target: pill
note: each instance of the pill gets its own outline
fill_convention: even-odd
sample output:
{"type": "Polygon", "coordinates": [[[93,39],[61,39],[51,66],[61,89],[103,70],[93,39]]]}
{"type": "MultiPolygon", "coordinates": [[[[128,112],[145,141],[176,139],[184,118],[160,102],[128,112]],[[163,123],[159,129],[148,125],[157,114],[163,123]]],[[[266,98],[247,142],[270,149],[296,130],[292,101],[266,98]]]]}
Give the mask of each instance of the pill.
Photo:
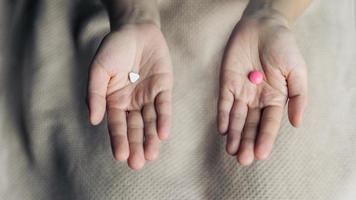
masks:
{"type": "Polygon", "coordinates": [[[256,84],[256,85],[261,83],[263,80],[263,73],[257,70],[253,70],[255,71],[251,71],[248,76],[249,80],[254,84],[256,84]]]}
{"type": "Polygon", "coordinates": [[[131,83],[135,83],[140,77],[138,73],[132,72],[130,72],[129,75],[129,79],[131,83]]]}

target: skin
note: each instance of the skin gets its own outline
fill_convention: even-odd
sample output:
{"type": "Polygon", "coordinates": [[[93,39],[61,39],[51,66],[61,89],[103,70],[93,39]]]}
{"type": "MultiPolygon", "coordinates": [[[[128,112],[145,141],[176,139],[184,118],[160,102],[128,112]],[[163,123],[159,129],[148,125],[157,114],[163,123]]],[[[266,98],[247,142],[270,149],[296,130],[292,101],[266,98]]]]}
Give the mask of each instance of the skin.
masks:
{"type": "MultiPolygon", "coordinates": [[[[133,8],[132,5],[119,5],[120,3],[129,1],[105,1],[106,5],[113,7],[114,5],[122,9],[126,6],[129,11],[126,13],[134,13],[133,17],[126,15],[127,19],[127,23],[115,21],[111,23],[111,31],[103,40],[92,62],[89,79],[88,96],[90,116],[90,122],[94,125],[99,124],[103,119],[106,111],[109,132],[113,154],[115,159],[122,161],[127,161],[129,167],[135,170],[141,169],[147,161],[156,159],[159,154],[159,145],[161,141],[168,138],[171,124],[170,120],[171,116],[171,100],[173,83],[172,66],[168,48],[165,40],[159,28],[159,22],[149,17],[156,15],[151,13],[143,14],[143,11],[149,12],[151,8],[144,9],[140,7],[140,2],[133,8]],[[139,80],[134,83],[129,82],[128,74],[132,71],[138,73],[140,76],[139,80]],[[132,10],[137,8],[142,10],[131,12],[132,10]],[[134,14],[138,12],[140,16],[134,14]]],[[[109,9],[110,20],[115,20],[115,10],[109,9]]]]}
{"type": "Polygon", "coordinates": [[[291,30],[291,24],[296,18],[307,6],[310,1],[304,0],[287,1],[277,0],[255,1],[251,0],[242,17],[234,29],[228,42],[221,67],[220,80],[220,90],[218,106],[218,130],[223,135],[227,135],[226,151],[231,155],[236,157],[238,162],[242,165],[249,165],[255,160],[265,160],[270,154],[279,131],[285,105],[288,104],[288,114],[291,124],[298,128],[301,124],[303,113],[307,104],[307,70],[305,62],[297,46],[295,38],[291,30]],[[248,73],[253,70],[259,70],[265,75],[262,84],[254,85],[248,79],[248,73]]]}
{"type": "MultiPolygon", "coordinates": [[[[241,19],[234,29],[228,42],[221,67],[220,82],[220,90],[218,110],[218,128],[220,133],[227,136],[227,143],[226,148],[228,153],[237,157],[238,162],[243,165],[249,165],[256,159],[261,160],[267,158],[270,154],[279,129],[284,107],[288,103],[288,110],[290,122],[296,127],[300,126],[303,113],[307,103],[307,72],[305,63],[299,51],[293,34],[290,28],[292,23],[308,5],[308,0],[289,1],[279,0],[251,0],[241,19]],[[251,84],[248,79],[248,73],[253,70],[259,70],[265,74],[264,81],[258,85],[251,84]]],[[[89,80],[88,97],[91,123],[95,125],[99,124],[107,112],[108,127],[114,156],[117,160],[127,160],[129,166],[135,170],[141,169],[147,160],[152,160],[157,158],[159,151],[159,143],[168,137],[170,131],[171,99],[173,82],[171,60],[166,42],[160,30],[159,17],[156,0],[102,0],[106,6],[110,17],[111,31],[103,40],[92,63],[89,80]],[[132,71],[140,73],[140,80],[133,84],[129,82],[127,74],[132,71]]]]}

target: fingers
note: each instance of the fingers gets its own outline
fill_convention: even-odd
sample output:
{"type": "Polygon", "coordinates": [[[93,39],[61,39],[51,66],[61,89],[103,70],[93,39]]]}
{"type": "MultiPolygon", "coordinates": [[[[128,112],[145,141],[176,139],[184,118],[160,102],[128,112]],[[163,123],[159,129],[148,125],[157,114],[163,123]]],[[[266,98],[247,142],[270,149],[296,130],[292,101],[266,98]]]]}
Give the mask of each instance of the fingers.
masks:
{"type": "Polygon", "coordinates": [[[121,161],[127,160],[129,156],[129,147],[127,135],[127,128],[126,113],[125,111],[113,108],[109,108],[111,109],[108,109],[108,126],[110,137],[112,149],[115,159],[121,161]]]}
{"type": "Polygon", "coordinates": [[[160,140],[157,133],[157,128],[156,118],[157,120],[156,111],[153,103],[145,106],[144,107],[142,111],[143,115],[145,137],[144,146],[144,151],[145,159],[148,160],[153,160],[157,158],[159,154],[159,148],[160,140]]]}
{"type": "Polygon", "coordinates": [[[241,137],[241,133],[244,126],[248,109],[246,104],[241,101],[237,100],[236,100],[231,110],[230,115],[230,120],[228,133],[227,138],[227,143],[226,148],[227,152],[231,155],[235,155],[237,152],[239,145],[241,137]]]}
{"type": "Polygon", "coordinates": [[[93,64],[91,68],[89,79],[88,94],[89,113],[90,117],[90,122],[94,125],[95,125],[99,124],[102,120],[104,116],[106,109],[106,94],[107,88],[110,78],[109,76],[103,68],[98,65],[93,64]]]}
{"type": "Polygon", "coordinates": [[[288,113],[289,119],[292,125],[296,127],[300,127],[302,120],[304,111],[307,105],[307,73],[306,68],[304,65],[303,67],[296,69],[292,71],[291,72],[287,78],[288,90],[289,101],[288,104],[288,113]]]}
{"type": "Polygon", "coordinates": [[[116,160],[124,161],[128,159],[128,163],[129,167],[135,170],[141,169],[145,163],[145,160],[153,160],[157,158],[159,154],[159,148],[160,140],[157,133],[157,125],[156,121],[157,117],[155,107],[153,103],[144,106],[141,115],[141,111],[131,111],[126,115],[126,111],[110,107],[108,109],[108,127],[114,156],[116,160]]]}
{"type": "Polygon", "coordinates": [[[221,89],[221,91],[218,102],[218,130],[220,134],[226,134],[227,130],[228,132],[229,123],[229,119],[230,111],[232,107],[234,102],[234,98],[233,94],[225,90],[221,89]]]}
{"type": "Polygon", "coordinates": [[[169,135],[170,131],[171,123],[171,91],[166,90],[158,94],[155,101],[155,105],[157,114],[157,127],[158,135],[161,140],[167,139],[169,135]]]}
{"type": "Polygon", "coordinates": [[[237,159],[240,164],[244,166],[249,165],[254,161],[254,150],[255,140],[259,127],[260,118],[261,112],[259,108],[249,108],[246,120],[243,131],[239,149],[237,155],[237,159]]]}
{"type": "Polygon", "coordinates": [[[259,160],[263,160],[267,158],[270,154],[272,150],[273,145],[275,141],[280,128],[280,124],[282,119],[283,113],[283,107],[277,106],[269,106],[264,109],[263,112],[260,127],[259,134],[256,142],[255,153],[255,157],[259,160]]]}
{"type": "Polygon", "coordinates": [[[132,169],[137,170],[141,169],[144,166],[145,162],[144,152],[143,145],[143,130],[144,126],[142,117],[141,112],[137,111],[130,111],[127,118],[128,130],[127,135],[128,133],[128,138],[130,153],[128,160],[128,164],[132,169]]]}

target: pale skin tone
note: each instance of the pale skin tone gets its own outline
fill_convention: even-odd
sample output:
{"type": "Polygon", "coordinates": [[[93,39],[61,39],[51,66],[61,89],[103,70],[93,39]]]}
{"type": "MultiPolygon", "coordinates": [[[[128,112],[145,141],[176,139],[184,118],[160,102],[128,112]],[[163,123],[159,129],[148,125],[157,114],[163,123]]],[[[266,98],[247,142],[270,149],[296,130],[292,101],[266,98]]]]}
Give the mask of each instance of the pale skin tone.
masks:
{"type": "Polygon", "coordinates": [[[171,99],[173,82],[171,61],[168,48],[165,40],[159,28],[159,24],[153,21],[135,22],[135,23],[120,24],[119,27],[112,27],[111,31],[103,40],[92,62],[89,80],[88,95],[91,123],[95,125],[99,124],[107,112],[107,120],[113,154],[115,159],[128,162],[129,167],[135,170],[141,169],[147,161],[157,159],[159,152],[159,145],[161,141],[167,139],[170,131],[171,105],[171,99]],[[131,71],[137,73],[141,76],[135,83],[131,83],[128,76],[131,71]]]}
{"type": "Polygon", "coordinates": [[[309,2],[305,0],[291,1],[276,0],[263,1],[251,0],[250,4],[239,22],[234,29],[228,42],[221,67],[220,82],[220,90],[218,106],[218,129],[220,133],[227,136],[226,151],[231,155],[236,156],[238,162],[242,165],[249,165],[255,160],[265,160],[270,154],[279,130],[285,105],[288,104],[288,114],[291,124],[298,128],[301,124],[303,113],[307,104],[307,70],[305,62],[298,48],[290,26],[299,14],[305,9],[309,2]],[[265,75],[262,84],[254,85],[248,79],[248,73],[253,70],[259,70],[265,75]]]}
{"type": "MultiPolygon", "coordinates": [[[[268,158],[279,129],[284,107],[288,101],[289,118],[292,124],[297,127],[301,124],[302,117],[307,101],[307,74],[305,62],[297,47],[294,37],[290,29],[290,25],[308,4],[308,0],[292,1],[277,0],[273,1],[251,1],[245,13],[235,28],[227,45],[221,68],[220,81],[220,91],[218,107],[218,128],[220,133],[227,136],[226,150],[230,154],[236,156],[239,163],[243,165],[249,165],[256,159],[260,160],[268,158]],[[248,79],[248,73],[255,69],[259,70],[264,73],[264,82],[258,85],[251,84],[248,79]],[[266,3],[261,10],[261,3],[266,3]]],[[[137,170],[142,168],[146,161],[158,158],[160,142],[168,137],[171,124],[171,100],[173,83],[172,68],[168,47],[161,31],[155,1],[127,0],[102,0],[108,8],[111,25],[111,31],[104,39],[92,61],[89,80],[88,95],[90,120],[93,125],[99,124],[107,113],[108,127],[114,158],[121,161],[127,161],[130,168],[137,170]],[[128,75],[131,71],[136,72],[140,75],[140,79],[134,83],[129,82],[128,75]],[[138,9],[138,12],[131,12],[133,8],[138,9]]]]}

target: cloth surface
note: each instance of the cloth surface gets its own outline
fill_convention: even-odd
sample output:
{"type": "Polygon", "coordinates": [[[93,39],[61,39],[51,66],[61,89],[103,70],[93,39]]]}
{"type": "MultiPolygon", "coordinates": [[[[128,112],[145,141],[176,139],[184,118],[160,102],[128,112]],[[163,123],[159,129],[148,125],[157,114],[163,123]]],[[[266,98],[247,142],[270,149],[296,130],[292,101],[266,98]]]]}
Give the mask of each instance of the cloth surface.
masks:
{"type": "Polygon", "coordinates": [[[247,2],[236,0],[196,0],[192,1],[164,0],[160,2],[160,8],[163,32],[167,39],[173,59],[175,81],[173,111],[173,128],[170,140],[162,144],[160,157],[157,161],[148,163],[140,172],[132,172],[127,165],[113,160],[106,125],[106,121],[97,127],[90,126],[85,102],[89,63],[102,38],[109,30],[107,15],[100,3],[95,1],[64,0],[60,1],[44,0],[25,0],[9,1],[2,0],[0,4],[0,129],[0,200],[85,199],[216,199],[275,200],[279,199],[314,200],[356,199],[356,30],[355,1],[315,0],[296,24],[295,30],[299,45],[308,64],[310,100],[303,126],[299,129],[292,128],[285,115],[278,139],[270,159],[263,162],[255,162],[251,167],[242,167],[237,164],[236,159],[227,155],[225,151],[225,138],[218,136],[216,129],[216,111],[219,68],[225,45],[234,26],[238,21],[247,2]]]}

